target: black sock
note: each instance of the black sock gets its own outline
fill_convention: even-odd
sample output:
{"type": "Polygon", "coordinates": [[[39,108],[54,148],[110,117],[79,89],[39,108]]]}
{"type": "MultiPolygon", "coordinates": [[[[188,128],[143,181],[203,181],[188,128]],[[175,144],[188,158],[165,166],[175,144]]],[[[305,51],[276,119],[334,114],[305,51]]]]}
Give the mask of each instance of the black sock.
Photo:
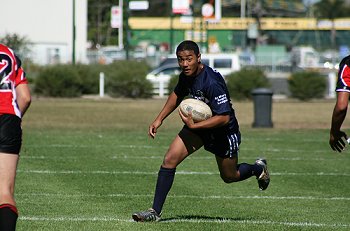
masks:
{"type": "Polygon", "coordinates": [[[172,169],[169,169],[161,167],[159,171],[158,176],[155,192],[155,194],[152,208],[159,214],[160,214],[164,203],[166,199],[167,195],[170,190],[172,186],[176,170],[176,168],[172,169]]]}
{"type": "Polygon", "coordinates": [[[261,174],[263,171],[263,167],[255,163],[253,166],[253,174],[258,178],[261,174]]]}
{"type": "Polygon", "coordinates": [[[16,223],[18,216],[17,208],[14,206],[10,204],[3,204],[1,205],[0,206],[0,230],[3,231],[15,231],[16,227],[16,223]]]}
{"type": "Polygon", "coordinates": [[[258,177],[262,172],[262,167],[255,164],[253,165],[245,163],[242,163],[237,165],[237,168],[240,173],[240,177],[239,181],[245,180],[246,179],[254,175],[258,177]]]}

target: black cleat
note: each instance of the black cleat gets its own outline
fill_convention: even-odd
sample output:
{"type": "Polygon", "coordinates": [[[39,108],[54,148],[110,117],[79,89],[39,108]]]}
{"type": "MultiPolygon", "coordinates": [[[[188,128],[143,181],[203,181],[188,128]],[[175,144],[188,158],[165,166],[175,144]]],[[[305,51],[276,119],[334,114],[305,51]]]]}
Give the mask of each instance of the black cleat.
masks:
{"type": "Polygon", "coordinates": [[[146,222],[159,221],[161,218],[159,214],[152,208],[151,208],[146,211],[139,212],[132,214],[132,217],[134,221],[139,222],[146,222]]]}
{"type": "Polygon", "coordinates": [[[263,170],[259,177],[257,177],[259,188],[261,190],[266,190],[269,185],[270,181],[270,176],[267,167],[267,163],[265,159],[257,159],[255,163],[263,168],[263,170]]]}

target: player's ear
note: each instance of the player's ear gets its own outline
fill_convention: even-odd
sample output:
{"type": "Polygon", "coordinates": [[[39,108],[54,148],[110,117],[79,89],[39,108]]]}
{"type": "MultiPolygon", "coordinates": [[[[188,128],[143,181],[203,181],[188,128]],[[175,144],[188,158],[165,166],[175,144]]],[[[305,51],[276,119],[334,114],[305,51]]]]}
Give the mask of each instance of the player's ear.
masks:
{"type": "Polygon", "coordinates": [[[198,54],[197,59],[198,59],[197,62],[200,63],[201,63],[201,54],[198,54]]]}

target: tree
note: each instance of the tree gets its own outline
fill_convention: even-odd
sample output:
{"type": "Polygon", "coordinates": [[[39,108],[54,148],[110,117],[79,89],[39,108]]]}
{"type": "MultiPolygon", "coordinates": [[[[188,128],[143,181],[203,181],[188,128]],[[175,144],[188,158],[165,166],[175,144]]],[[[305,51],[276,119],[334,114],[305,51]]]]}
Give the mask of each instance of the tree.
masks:
{"type": "Polygon", "coordinates": [[[23,59],[27,58],[31,52],[29,47],[31,44],[31,43],[25,36],[21,36],[15,33],[13,34],[7,34],[2,38],[0,38],[0,43],[4,44],[14,50],[14,52],[18,55],[23,59]]]}
{"type": "MultiPolygon", "coordinates": [[[[119,0],[88,0],[88,40],[91,41],[93,45],[103,45],[116,44],[117,40],[117,30],[113,30],[110,26],[111,7],[119,4],[119,0]]],[[[149,9],[144,11],[125,12],[127,8],[129,0],[123,0],[124,18],[127,13],[131,16],[141,16],[166,17],[170,15],[171,5],[171,1],[155,0],[149,1],[149,9]]]]}
{"type": "Polygon", "coordinates": [[[322,18],[326,18],[330,20],[332,25],[330,38],[331,44],[332,49],[336,49],[336,30],[334,21],[336,18],[347,17],[348,13],[348,8],[345,7],[345,3],[344,0],[321,0],[321,1],[317,3],[314,5],[315,11],[315,16],[316,16],[318,20],[322,18]]]}

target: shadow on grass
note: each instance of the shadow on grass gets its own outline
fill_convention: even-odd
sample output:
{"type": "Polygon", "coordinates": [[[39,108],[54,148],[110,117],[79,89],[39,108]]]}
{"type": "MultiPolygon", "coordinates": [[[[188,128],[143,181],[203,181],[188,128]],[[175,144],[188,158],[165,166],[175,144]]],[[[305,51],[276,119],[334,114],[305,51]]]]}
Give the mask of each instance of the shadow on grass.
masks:
{"type": "Polygon", "coordinates": [[[161,218],[160,222],[173,222],[177,221],[180,222],[183,220],[196,222],[197,221],[207,221],[218,222],[237,221],[250,220],[253,218],[247,218],[237,217],[233,218],[223,217],[215,217],[199,215],[183,215],[179,216],[162,219],[161,218]]]}

